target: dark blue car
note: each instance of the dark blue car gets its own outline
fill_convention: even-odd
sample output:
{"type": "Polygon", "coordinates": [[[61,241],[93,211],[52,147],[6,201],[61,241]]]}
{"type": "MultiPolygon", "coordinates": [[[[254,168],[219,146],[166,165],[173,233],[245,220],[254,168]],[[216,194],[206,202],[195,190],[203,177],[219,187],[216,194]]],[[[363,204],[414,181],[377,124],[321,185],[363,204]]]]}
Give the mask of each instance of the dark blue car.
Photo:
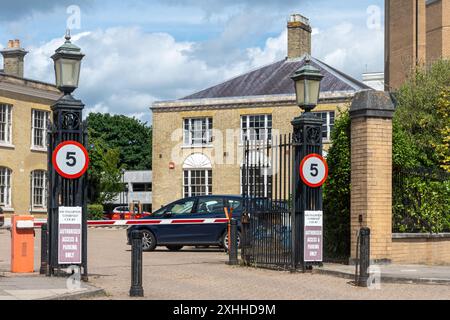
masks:
{"type": "Polygon", "coordinates": [[[144,218],[146,225],[130,227],[127,231],[129,245],[132,230],[141,230],[144,236],[143,243],[143,251],[153,251],[158,246],[166,246],[169,250],[176,251],[180,250],[185,246],[219,246],[228,249],[228,235],[227,228],[228,222],[224,208],[233,209],[233,216],[238,222],[238,230],[240,230],[241,218],[243,211],[243,198],[240,196],[198,196],[177,201],[166,206],[155,212],[152,216],[144,218]]]}

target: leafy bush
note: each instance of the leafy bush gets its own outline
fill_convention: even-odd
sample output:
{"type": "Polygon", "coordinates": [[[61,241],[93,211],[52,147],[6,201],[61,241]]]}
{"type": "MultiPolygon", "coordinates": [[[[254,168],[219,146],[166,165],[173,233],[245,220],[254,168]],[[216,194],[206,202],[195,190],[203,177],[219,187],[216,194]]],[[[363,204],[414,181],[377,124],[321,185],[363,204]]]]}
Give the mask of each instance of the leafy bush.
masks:
{"type": "Polygon", "coordinates": [[[332,147],[330,148],[327,160],[329,167],[329,177],[324,187],[324,224],[325,228],[324,232],[325,244],[324,250],[327,258],[347,258],[350,254],[350,201],[351,179],[351,159],[350,120],[349,111],[341,113],[340,117],[336,119],[335,126],[332,135],[332,147]]]}
{"type": "Polygon", "coordinates": [[[403,132],[413,144],[418,151],[415,156],[421,167],[434,168],[441,167],[443,159],[439,157],[439,152],[436,151],[437,146],[442,145],[445,138],[450,139],[448,135],[445,137],[443,133],[446,127],[450,126],[449,121],[449,96],[445,94],[450,86],[450,60],[441,60],[426,68],[419,68],[413,75],[396,93],[398,104],[395,116],[395,121],[403,132]]]}
{"type": "Polygon", "coordinates": [[[103,220],[103,215],[104,210],[103,205],[99,204],[91,204],[93,205],[88,205],[88,219],[91,220],[103,220]]]}
{"type": "Polygon", "coordinates": [[[450,175],[438,171],[426,173],[409,170],[405,172],[399,172],[395,174],[396,180],[393,197],[394,197],[393,214],[394,231],[402,233],[438,233],[446,231],[450,231],[450,175]]]}

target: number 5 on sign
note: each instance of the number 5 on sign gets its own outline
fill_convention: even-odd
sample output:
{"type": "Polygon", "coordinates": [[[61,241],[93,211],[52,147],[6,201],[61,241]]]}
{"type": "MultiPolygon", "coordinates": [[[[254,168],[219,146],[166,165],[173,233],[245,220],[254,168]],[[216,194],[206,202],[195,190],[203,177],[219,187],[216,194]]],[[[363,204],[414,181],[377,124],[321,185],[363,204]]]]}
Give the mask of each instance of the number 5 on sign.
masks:
{"type": "Polygon", "coordinates": [[[311,154],[306,157],[302,160],[300,167],[300,175],[303,182],[308,186],[312,188],[316,188],[320,187],[324,184],[328,177],[328,165],[325,159],[321,155],[315,154],[311,154]]]}
{"type": "Polygon", "coordinates": [[[77,179],[84,175],[88,169],[89,163],[89,158],[88,153],[85,147],[79,143],[74,141],[67,141],[62,143],[57,147],[53,153],[52,161],[54,167],[58,174],[67,179],[77,179]]]}

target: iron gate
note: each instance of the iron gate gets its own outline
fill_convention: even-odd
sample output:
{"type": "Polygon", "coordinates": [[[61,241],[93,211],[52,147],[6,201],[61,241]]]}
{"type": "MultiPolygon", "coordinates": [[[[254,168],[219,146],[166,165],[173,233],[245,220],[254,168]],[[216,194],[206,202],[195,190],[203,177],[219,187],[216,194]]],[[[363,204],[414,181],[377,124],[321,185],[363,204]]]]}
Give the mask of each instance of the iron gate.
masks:
{"type": "Polygon", "coordinates": [[[282,135],[277,137],[273,137],[270,143],[263,142],[247,141],[244,146],[244,159],[242,169],[242,191],[244,199],[244,211],[242,229],[242,259],[244,264],[258,267],[276,269],[292,269],[293,263],[293,252],[292,221],[293,210],[292,189],[293,183],[292,175],[293,153],[292,139],[291,135],[282,135]]]}

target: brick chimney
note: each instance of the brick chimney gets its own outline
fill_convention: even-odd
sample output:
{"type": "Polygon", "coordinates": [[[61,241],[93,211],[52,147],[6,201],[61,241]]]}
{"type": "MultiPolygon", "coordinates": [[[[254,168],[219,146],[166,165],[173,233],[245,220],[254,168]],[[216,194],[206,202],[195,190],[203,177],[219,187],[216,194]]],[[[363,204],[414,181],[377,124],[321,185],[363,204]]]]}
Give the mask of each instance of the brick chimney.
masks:
{"type": "Polygon", "coordinates": [[[312,29],[309,23],[309,19],[299,14],[292,14],[289,21],[287,25],[288,31],[288,59],[293,59],[298,58],[306,54],[311,55],[311,37],[312,29]]]}
{"type": "Polygon", "coordinates": [[[24,77],[24,58],[28,52],[21,48],[20,40],[9,40],[7,48],[0,51],[3,57],[3,65],[4,63],[3,72],[6,74],[16,76],[22,78],[24,77]]]}

